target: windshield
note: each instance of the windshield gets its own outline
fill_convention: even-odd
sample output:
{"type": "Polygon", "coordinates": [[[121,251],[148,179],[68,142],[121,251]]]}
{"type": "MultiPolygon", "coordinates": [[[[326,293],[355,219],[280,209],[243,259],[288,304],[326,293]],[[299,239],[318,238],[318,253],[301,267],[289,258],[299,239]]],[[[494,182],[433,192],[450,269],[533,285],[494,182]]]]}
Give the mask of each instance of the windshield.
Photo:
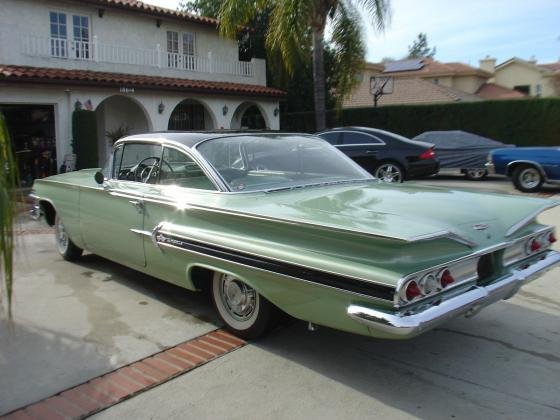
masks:
{"type": "Polygon", "coordinates": [[[358,181],[373,179],[370,175],[341,152],[320,138],[295,135],[248,135],[212,139],[204,142],[197,146],[198,152],[211,164],[227,183],[232,191],[251,191],[293,188],[317,184],[358,181]]]}

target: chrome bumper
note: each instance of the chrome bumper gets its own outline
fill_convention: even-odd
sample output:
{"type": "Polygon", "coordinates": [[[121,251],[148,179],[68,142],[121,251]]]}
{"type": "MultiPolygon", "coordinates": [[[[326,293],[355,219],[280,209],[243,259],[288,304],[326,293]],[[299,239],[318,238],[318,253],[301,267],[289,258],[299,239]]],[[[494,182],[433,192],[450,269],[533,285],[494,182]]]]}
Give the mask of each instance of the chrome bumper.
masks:
{"type": "Polygon", "coordinates": [[[33,204],[29,213],[30,217],[34,220],[38,220],[40,219],[42,215],[42,211],[38,201],[37,197],[30,193],[29,197],[33,200],[33,204]]]}
{"type": "Polygon", "coordinates": [[[485,286],[474,286],[466,292],[414,313],[390,313],[358,305],[350,305],[347,309],[347,315],[368,327],[372,335],[388,338],[403,339],[412,337],[437,326],[445,321],[460,315],[471,316],[475,314],[481,309],[497,301],[510,298],[517,292],[522,285],[531,281],[560,264],[560,253],[555,251],[548,251],[543,258],[534,262],[527,267],[526,263],[509,274],[496,282],[485,286]]]}
{"type": "Polygon", "coordinates": [[[496,174],[495,169],[495,165],[493,163],[489,162],[487,162],[486,164],[485,162],[485,167],[488,173],[488,174],[492,175],[496,174]]]}

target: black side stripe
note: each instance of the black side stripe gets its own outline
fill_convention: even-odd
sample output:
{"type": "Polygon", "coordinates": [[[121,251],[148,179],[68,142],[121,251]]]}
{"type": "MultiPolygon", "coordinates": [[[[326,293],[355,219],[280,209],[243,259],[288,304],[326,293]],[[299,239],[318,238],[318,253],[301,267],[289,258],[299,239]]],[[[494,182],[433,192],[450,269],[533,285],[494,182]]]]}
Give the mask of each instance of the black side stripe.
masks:
{"type": "Polygon", "coordinates": [[[349,277],[342,276],[296,265],[256,256],[238,251],[167,234],[159,233],[156,238],[157,242],[162,244],[166,244],[234,262],[276,273],[304,280],[310,282],[348,291],[385,300],[392,301],[395,289],[393,287],[376,284],[349,277]]]}

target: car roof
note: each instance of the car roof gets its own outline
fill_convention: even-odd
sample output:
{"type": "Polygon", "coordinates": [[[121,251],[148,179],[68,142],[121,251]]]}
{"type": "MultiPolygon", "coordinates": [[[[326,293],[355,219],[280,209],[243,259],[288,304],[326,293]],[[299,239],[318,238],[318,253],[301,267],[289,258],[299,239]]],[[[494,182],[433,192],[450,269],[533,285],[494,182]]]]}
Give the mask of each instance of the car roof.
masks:
{"type": "Polygon", "coordinates": [[[402,136],[392,132],[380,129],[370,127],[356,126],[346,126],[342,127],[338,127],[321,131],[316,133],[318,135],[329,132],[346,131],[361,131],[373,133],[384,134],[391,136],[397,135],[401,137],[402,136]]]}
{"type": "Polygon", "coordinates": [[[140,134],[130,135],[119,140],[119,141],[142,140],[172,141],[183,145],[190,148],[194,146],[202,141],[215,138],[229,137],[237,135],[249,135],[253,134],[264,135],[291,135],[295,134],[310,135],[302,133],[282,133],[278,131],[273,131],[269,130],[265,131],[259,130],[217,130],[215,131],[197,131],[199,132],[167,131],[153,132],[140,134]]]}

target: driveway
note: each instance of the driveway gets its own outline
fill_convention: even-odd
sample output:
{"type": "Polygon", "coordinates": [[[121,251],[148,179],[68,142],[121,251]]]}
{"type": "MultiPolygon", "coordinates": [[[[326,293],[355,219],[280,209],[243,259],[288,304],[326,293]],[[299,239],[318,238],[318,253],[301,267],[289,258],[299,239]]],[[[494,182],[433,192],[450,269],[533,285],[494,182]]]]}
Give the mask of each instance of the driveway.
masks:
{"type": "MultiPolygon", "coordinates": [[[[185,374],[97,414],[96,418],[354,418],[358,417],[423,418],[559,418],[558,381],[560,377],[560,295],[557,268],[526,287],[511,300],[497,303],[471,319],[456,319],[435,330],[409,341],[385,341],[352,335],[325,328],[310,333],[304,323],[295,321],[282,326],[268,336],[229,353],[185,374]]],[[[25,405],[216,328],[216,319],[206,296],[185,291],[89,254],[78,263],[66,263],[55,253],[52,235],[33,232],[39,226],[26,221],[19,236],[14,323],[12,331],[8,331],[4,322],[0,324],[0,414],[25,405]]],[[[506,180],[497,179],[480,182],[468,182],[451,177],[413,181],[417,183],[504,192],[517,194],[506,180]]],[[[543,214],[541,221],[560,227],[560,210],[555,209],[543,214]]],[[[550,189],[541,195],[552,196],[560,191],[550,189]]]]}

